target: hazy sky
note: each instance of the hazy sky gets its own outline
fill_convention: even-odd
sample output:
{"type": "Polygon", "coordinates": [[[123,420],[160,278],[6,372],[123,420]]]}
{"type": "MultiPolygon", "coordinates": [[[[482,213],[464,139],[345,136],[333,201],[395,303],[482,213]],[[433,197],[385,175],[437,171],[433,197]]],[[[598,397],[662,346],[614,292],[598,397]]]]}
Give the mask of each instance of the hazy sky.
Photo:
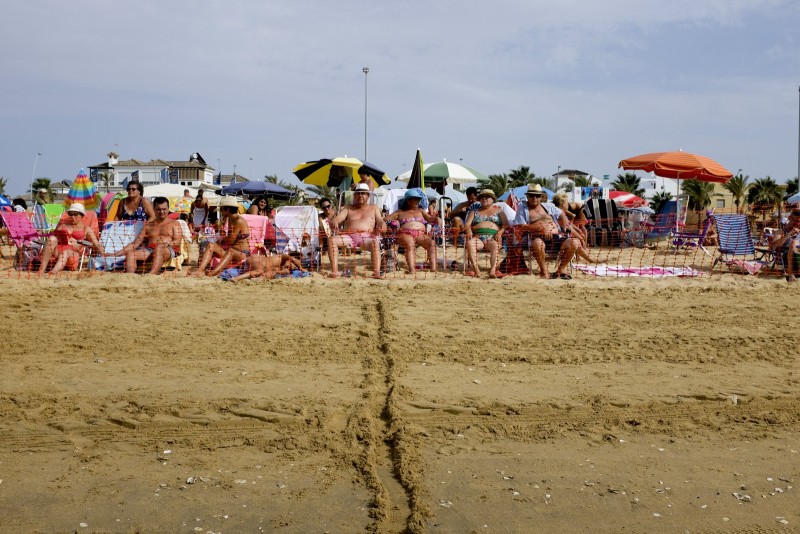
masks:
{"type": "Polygon", "coordinates": [[[797,175],[800,69],[800,3],[795,0],[547,0],[363,2],[199,0],[192,2],[139,0],[135,2],[37,0],[5,4],[0,22],[0,122],[0,175],[10,180],[9,193],[21,193],[29,185],[37,152],[36,177],[72,180],[81,167],[105,161],[110,150],[123,158],[181,160],[198,151],[212,167],[254,178],[270,173],[295,183],[291,170],[298,162],[342,155],[364,157],[365,77],[361,68],[368,65],[368,159],[394,177],[411,167],[418,146],[426,162],[461,160],[486,174],[501,173],[526,164],[538,175],[554,174],[559,167],[615,176],[619,159],[646,152],[683,149],[713,158],[735,173],[740,169],[752,178],[769,175],[781,182],[797,175]]]}

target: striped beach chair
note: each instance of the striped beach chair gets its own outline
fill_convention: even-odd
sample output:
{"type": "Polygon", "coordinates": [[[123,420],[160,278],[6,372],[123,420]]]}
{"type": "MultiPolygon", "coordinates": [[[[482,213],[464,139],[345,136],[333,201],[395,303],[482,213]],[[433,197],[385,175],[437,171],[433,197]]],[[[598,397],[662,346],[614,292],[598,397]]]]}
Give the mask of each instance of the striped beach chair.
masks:
{"type": "Polygon", "coordinates": [[[717,263],[724,263],[730,271],[734,267],[747,274],[757,274],[761,269],[763,263],[756,260],[755,247],[749,221],[746,215],[741,214],[715,215],[715,221],[717,228],[719,245],[717,250],[718,254],[712,265],[712,272],[717,263]]]}

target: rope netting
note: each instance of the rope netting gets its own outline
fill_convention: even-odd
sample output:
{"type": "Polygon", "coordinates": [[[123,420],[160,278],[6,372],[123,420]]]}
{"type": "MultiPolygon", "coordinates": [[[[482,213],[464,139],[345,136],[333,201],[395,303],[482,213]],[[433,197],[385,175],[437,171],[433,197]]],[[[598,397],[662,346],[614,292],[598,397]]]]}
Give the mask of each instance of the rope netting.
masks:
{"type": "MultiPolygon", "coordinates": [[[[224,268],[229,277],[243,274],[256,267],[268,277],[306,277],[303,271],[346,278],[431,279],[479,276],[541,275],[537,254],[550,274],[560,270],[573,278],[614,277],[702,277],[732,272],[780,274],[784,268],[781,254],[769,248],[769,230],[755,232],[747,215],[715,215],[709,221],[703,213],[689,213],[686,219],[694,222],[676,226],[675,219],[629,225],[617,220],[598,220],[556,240],[547,240],[512,227],[505,229],[500,240],[485,236],[474,236],[470,240],[464,231],[434,227],[419,236],[395,231],[381,235],[373,232],[341,233],[330,236],[316,226],[252,226],[244,260],[233,258],[224,268]],[[565,257],[564,250],[575,250],[574,256],[565,257]],[[336,269],[332,268],[331,258],[336,260],[336,269]]],[[[41,231],[21,236],[10,228],[3,228],[0,244],[0,278],[36,278],[40,276],[41,260],[49,239],[53,252],[45,271],[50,272],[63,253],[70,257],[60,272],[47,276],[102,276],[125,272],[130,256],[113,254],[134,241],[143,224],[106,223],[100,230],[99,240],[108,255],[100,257],[89,243],[76,243],[65,253],[51,232],[41,231]]],[[[183,242],[162,253],[165,261],[161,273],[166,276],[184,276],[196,266],[210,244],[223,238],[209,229],[193,235],[188,234],[183,242]]],[[[136,261],[135,272],[148,272],[151,264],[147,261],[136,261]]],[[[209,267],[214,270],[226,257],[216,255],[209,267]]]]}

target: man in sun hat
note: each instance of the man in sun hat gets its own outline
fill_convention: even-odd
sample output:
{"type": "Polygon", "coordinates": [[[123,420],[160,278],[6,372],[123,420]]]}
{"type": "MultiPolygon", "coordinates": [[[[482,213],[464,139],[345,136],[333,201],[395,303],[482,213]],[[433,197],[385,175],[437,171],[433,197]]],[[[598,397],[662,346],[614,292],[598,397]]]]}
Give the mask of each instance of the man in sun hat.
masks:
{"type": "Polygon", "coordinates": [[[338,227],[341,232],[328,240],[328,251],[331,264],[331,277],[339,277],[338,255],[340,247],[365,249],[371,251],[373,270],[373,277],[380,278],[380,235],[386,231],[386,226],[380,210],[377,205],[368,204],[371,191],[366,183],[362,182],[355,187],[352,203],[339,211],[329,222],[334,235],[338,227]]]}
{"type": "Polygon", "coordinates": [[[149,274],[159,274],[165,261],[176,257],[180,251],[180,246],[183,234],[180,224],[175,220],[169,218],[169,200],[164,197],[156,197],[153,202],[153,207],[155,214],[155,218],[145,222],[144,226],[135,240],[118,251],[105,254],[109,256],[125,256],[126,273],[135,273],[138,261],[146,261],[152,258],[152,264],[149,274]]]}
{"type": "Polygon", "coordinates": [[[33,199],[35,204],[49,204],[48,191],[46,188],[39,188],[36,193],[33,199]]]}
{"type": "Polygon", "coordinates": [[[578,247],[578,242],[567,234],[566,230],[569,226],[569,222],[564,212],[551,203],[543,202],[548,196],[539,184],[530,184],[526,193],[526,200],[520,203],[513,224],[520,232],[528,235],[519,244],[524,246],[530,244],[533,255],[539,267],[539,277],[544,278],[551,278],[572,279],[566,270],[578,247]],[[555,273],[549,274],[547,266],[546,253],[559,255],[555,273]]]}

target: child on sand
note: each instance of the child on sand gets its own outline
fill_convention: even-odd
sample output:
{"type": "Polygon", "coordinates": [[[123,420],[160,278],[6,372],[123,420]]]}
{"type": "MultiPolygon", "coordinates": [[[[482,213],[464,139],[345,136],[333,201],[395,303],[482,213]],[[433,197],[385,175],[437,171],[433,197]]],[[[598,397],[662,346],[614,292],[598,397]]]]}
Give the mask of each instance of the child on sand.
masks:
{"type": "Polygon", "coordinates": [[[271,254],[266,256],[260,255],[254,255],[249,258],[250,270],[231,279],[232,283],[249,278],[256,278],[266,275],[268,279],[272,278],[276,275],[288,275],[294,270],[298,270],[304,273],[308,271],[301,265],[300,260],[287,254],[271,254]]]}

